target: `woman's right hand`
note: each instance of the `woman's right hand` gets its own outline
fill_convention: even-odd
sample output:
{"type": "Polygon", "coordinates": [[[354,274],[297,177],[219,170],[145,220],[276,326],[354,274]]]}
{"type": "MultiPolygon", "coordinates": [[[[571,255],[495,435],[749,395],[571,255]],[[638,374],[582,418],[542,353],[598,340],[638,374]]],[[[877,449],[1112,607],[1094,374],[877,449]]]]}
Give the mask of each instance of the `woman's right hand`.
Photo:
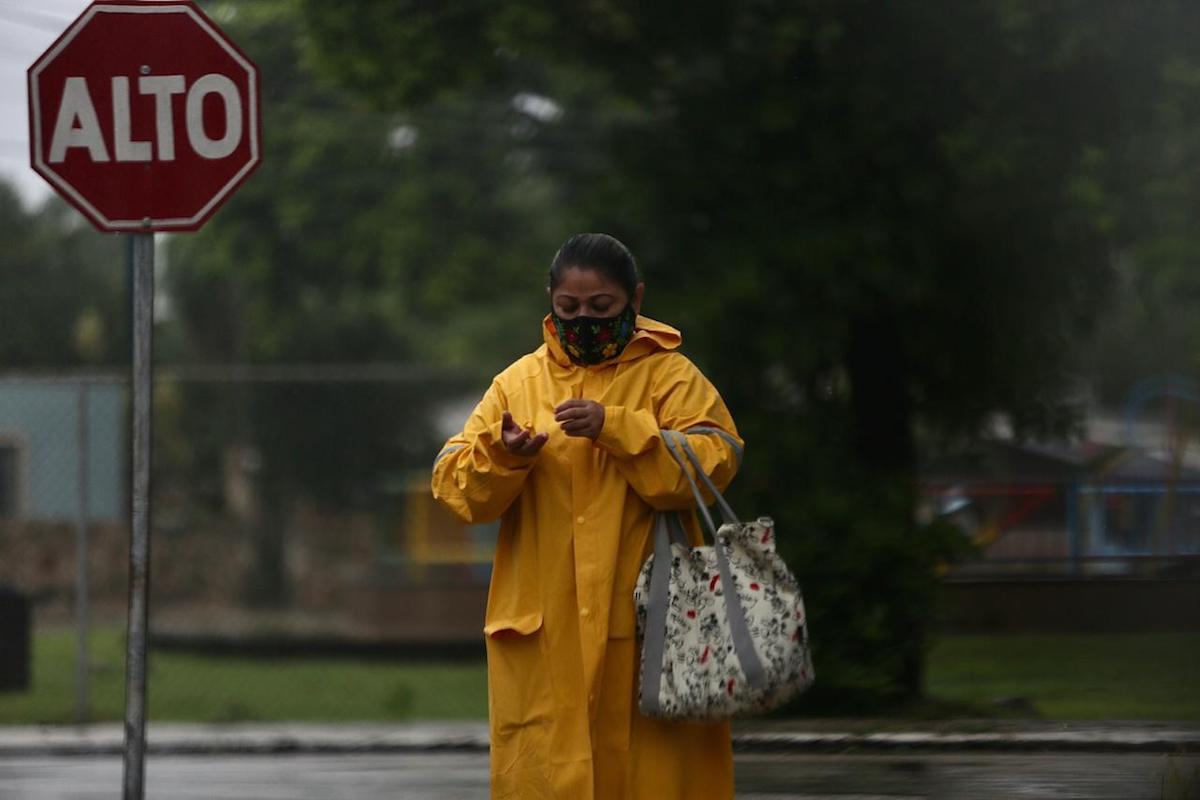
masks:
{"type": "Polygon", "coordinates": [[[532,427],[524,428],[516,424],[509,411],[503,411],[501,433],[503,443],[508,452],[514,455],[529,457],[536,455],[542,448],[548,439],[548,433],[534,434],[532,427]]]}

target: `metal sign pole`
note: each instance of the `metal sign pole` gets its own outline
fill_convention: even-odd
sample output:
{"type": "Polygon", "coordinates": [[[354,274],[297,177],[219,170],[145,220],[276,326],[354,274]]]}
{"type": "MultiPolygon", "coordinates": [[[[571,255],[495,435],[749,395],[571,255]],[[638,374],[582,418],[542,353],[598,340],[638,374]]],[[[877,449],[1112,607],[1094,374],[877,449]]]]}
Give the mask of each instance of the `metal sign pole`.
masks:
{"type": "Polygon", "coordinates": [[[154,231],[196,231],[257,167],[261,160],[261,93],[257,67],[193,0],[153,4],[125,1],[90,4],[27,70],[31,166],[101,231],[129,233],[133,261],[132,313],[130,543],[126,670],[124,800],[144,798],[147,700],[147,643],[150,554],[152,356],[154,231]],[[192,130],[193,112],[214,92],[224,100],[226,124],[222,140],[211,140],[208,132],[192,130]],[[160,81],[154,100],[131,101],[116,91],[135,73],[160,81]],[[113,116],[95,115],[86,87],[111,85],[113,116]],[[162,124],[165,115],[177,119],[185,110],[190,122],[185,144],[162,124]],[[138,153],[110,159],[105,144],[110,142],[138,153]],[[133,129],[153,138],[134,142],[128,134],[133,129]],[[127,165],[130,160],[145,162],[135,170],[127,165]]]}
{"type": "Polygon", "coordinates": [[[90,450],[88,417],[89,407],[89,386],[86,379],[82,379],[77,389],[77,485],[76,564],[76,619],[77,631],[76,654],[76,690],[75,719],[78,724],[86,723],[89,718],[89,587],[89,534],[88,530],[90,514],[89,479],[90,450]]]}
{"type": "Polygon", "coordinates": [[[127,633],[124,772],[124,800],[143,800],[145,771],[148,594],[150,558],[149,552],[151,431],[154,271],[154,234],[133,234],[133,315],[131,536],[129,568],[130,591],[129,595],[127,633]]]}

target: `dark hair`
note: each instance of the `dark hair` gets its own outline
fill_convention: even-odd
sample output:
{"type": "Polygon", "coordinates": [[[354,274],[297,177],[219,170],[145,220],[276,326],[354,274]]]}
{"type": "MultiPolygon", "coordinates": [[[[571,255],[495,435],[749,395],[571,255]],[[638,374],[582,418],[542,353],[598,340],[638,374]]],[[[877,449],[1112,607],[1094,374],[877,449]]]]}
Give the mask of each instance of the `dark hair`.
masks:
{"type": "Polygon", "coordinates": [[[640,279],[635,259],[627,247],[614,237],[600,233],[583,233],[571,236],[559,249],[553,258],[549,271],[549,284],[551,291],[561,282],[563,273],[566,269],[574,267],[596,271],[623,287],[632,299],[640,279]]]}

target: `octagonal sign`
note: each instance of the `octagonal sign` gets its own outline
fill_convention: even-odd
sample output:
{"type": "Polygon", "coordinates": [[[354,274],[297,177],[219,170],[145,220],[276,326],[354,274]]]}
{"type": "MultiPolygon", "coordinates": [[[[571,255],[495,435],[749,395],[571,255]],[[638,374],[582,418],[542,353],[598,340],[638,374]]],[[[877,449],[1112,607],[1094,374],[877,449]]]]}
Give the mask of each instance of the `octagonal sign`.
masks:
{"type": "Polygon", "coordinates": [[[259,89],[257,68],[191,0],[101,0],[90,5],[28,70],[31,166],[101,230],[135,232],[197,230],[260,162],[259,89]]]}

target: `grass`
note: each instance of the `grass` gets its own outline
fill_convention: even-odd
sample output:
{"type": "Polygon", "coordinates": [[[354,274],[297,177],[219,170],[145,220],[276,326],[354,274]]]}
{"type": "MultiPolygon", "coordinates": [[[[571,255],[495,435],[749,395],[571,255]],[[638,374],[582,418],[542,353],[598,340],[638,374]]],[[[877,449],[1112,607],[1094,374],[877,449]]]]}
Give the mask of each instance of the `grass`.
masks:
{"type": "Polygon", "coordinates": [[[1007,699],[1019,708],[1031,705],[1038,715],[1050,719],[1088,720],[1103,719],[1200,721],[1200,635],[1189,634],[965,636],[943,637],[935,646],[928,661],[927,684],[929,694],[942,700],[995,708],[998,700],[1007,699]]]}
{"type": "MultiPolygon", "coordinates": [[[[483,663],[393,663],[332,659],[274,660],[198,656],[150,652],[149,709],[150,719],[216,722],[298,720],[345,721],[485,718],[487,711],[486,672],[483,663]]],[[[74,710],[74,632],[67,629],[37,631],[34,643],[32,692],[0,694],[0,724],[72,722],[74,710]]],[[[92,720],[123,719],[124,685],[124,639],[120,629],[95,630],[90,639],[92,670],[90,691],[92,720]]]]}
{"type": "MultiPolygon", "coordinates": [[[[945,636],[935,645],[928,662],[928,688],[935,702],[971,708],[995,709],[997,716],[1027,715],[1029,707],[1044,718],[1070,720],[1108,719],[1200,721],[1200,635],[1148,634],[1142,635],[1002,636],[945,636]],[[1022,698],[1016,711],[995,706],[1000,698],[1022,698]]],[[[448,719],[486,718],[486,672],[483,663],[396,663],[325,659],[267,660],[151,652],[149,710],[152,719],[220,722],[298,720],[318,721],[448,719]]],[[[0,724],[60,723],[72,721],[74,696],[74,633],[68,629],[38,630],[34,645],[34,689],[24,693],[0,693],[0,724]]],[[[114,721],[123,717],[123,637],[118,629],[101,629],[92,635],[92,719],[114,721]]]]}

